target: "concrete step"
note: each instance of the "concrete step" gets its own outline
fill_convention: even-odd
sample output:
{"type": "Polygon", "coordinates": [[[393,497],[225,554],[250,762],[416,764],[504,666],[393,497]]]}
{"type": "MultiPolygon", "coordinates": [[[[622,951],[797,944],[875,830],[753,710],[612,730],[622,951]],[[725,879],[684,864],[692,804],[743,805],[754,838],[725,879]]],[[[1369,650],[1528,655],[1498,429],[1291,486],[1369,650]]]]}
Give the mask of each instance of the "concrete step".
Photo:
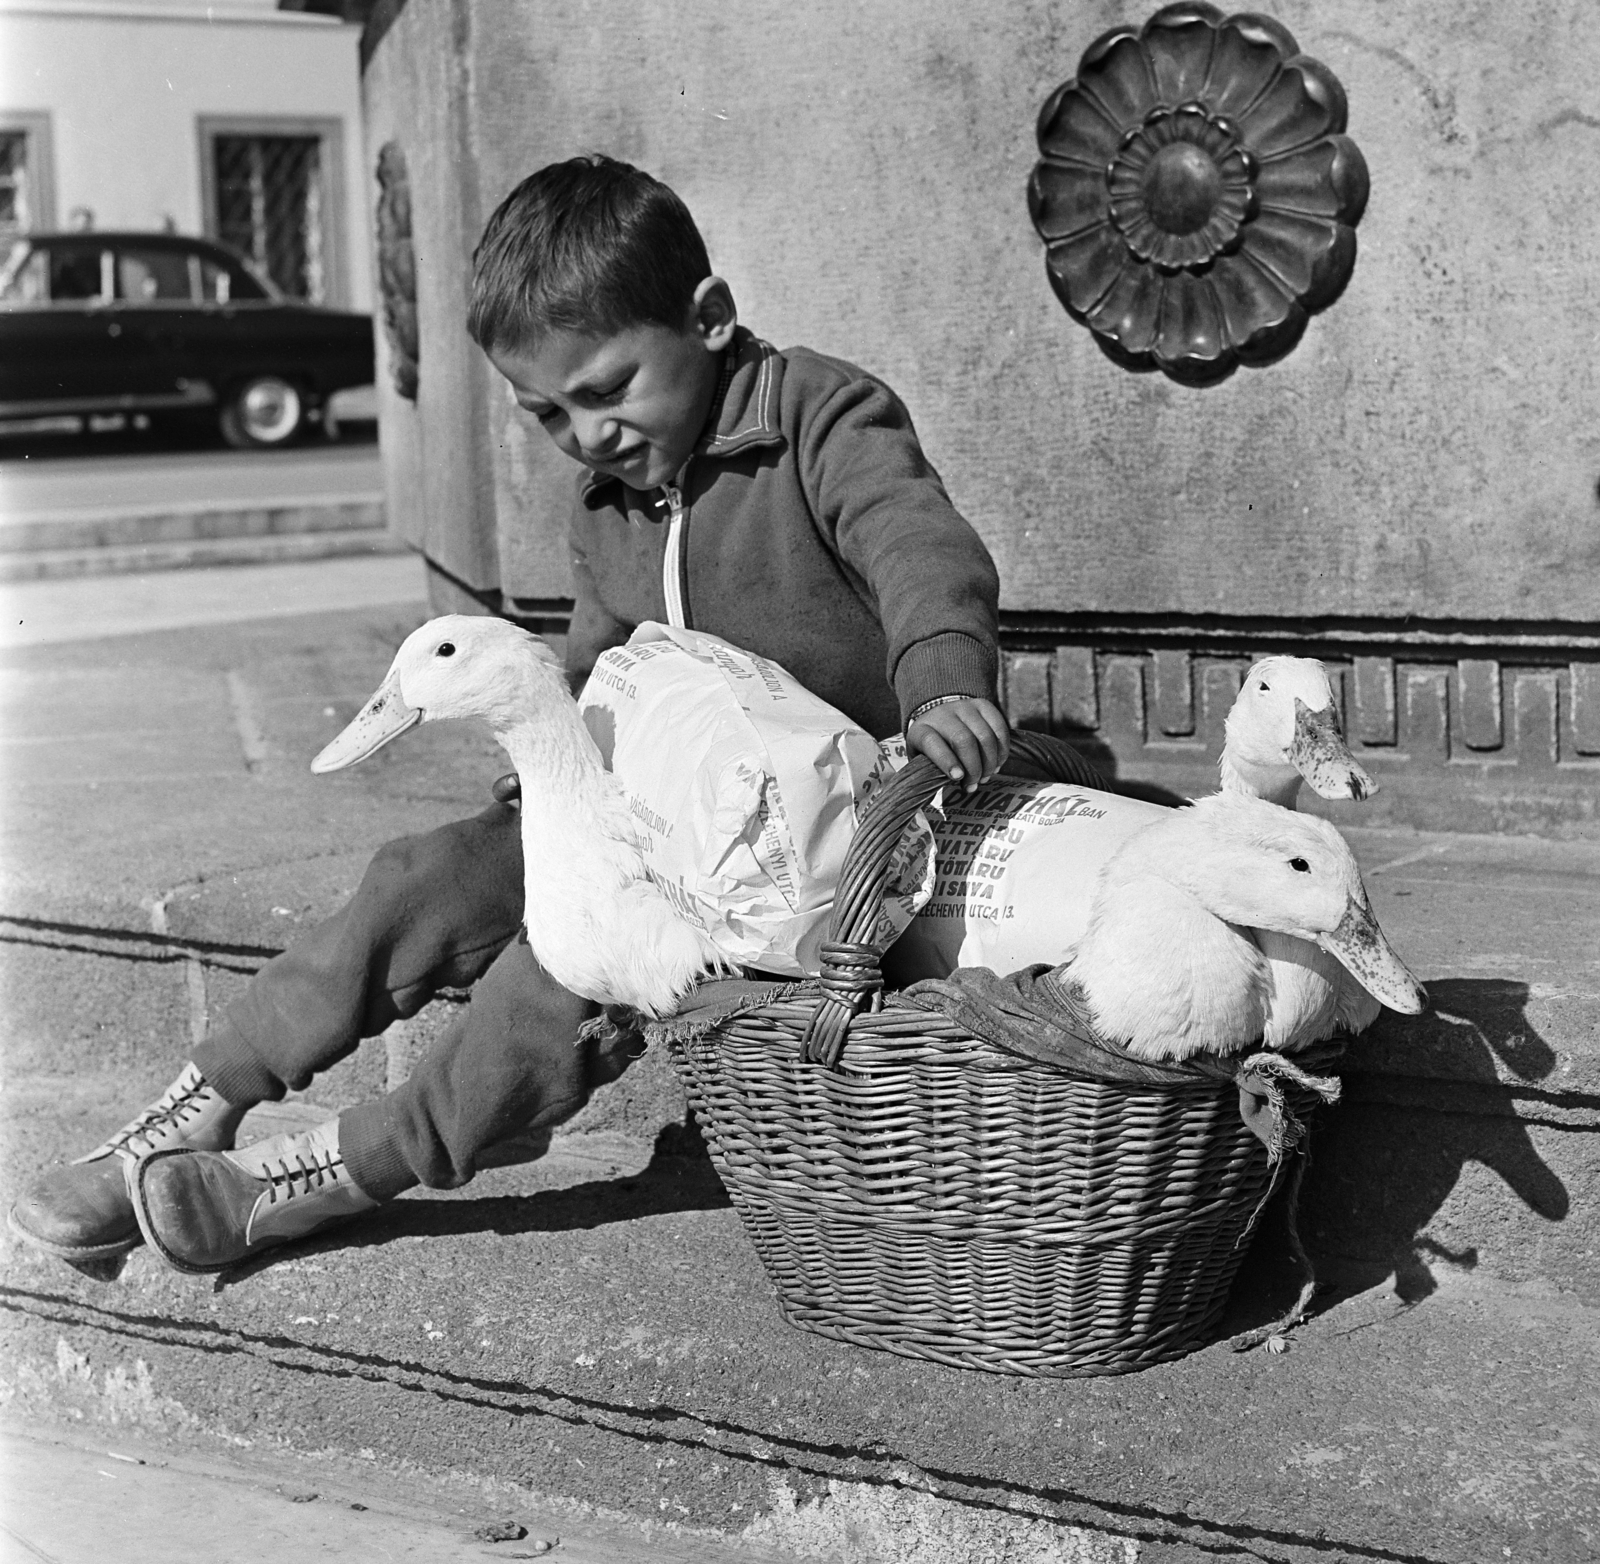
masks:
{"type": "Polygon", "coordinates": [[[14,518],[0,526],[0,583],[190,568],[403,552],[404,545],[386,530],[381,500],[340,500],[317,503],[249,504],[147,512],[73,513],[52,517],[14,518]]]}
{"type": "MultiPolygon", "coordinates": [[[[1588,1560],[1600,1521],[1596,1407],[1572,1391],[1600,1374],[1600,1313],[1548,1287],[1509,1285],[1451,1266],[1424,1300],[1383,1287],[1329,1294],[1283,1355],[1233,1353],[1222,1344],[1122,1379],[1026,1380],[954,1370],[846,1345],[788,1327],[716,1175],[682,1139],[655,1143],[615,1132],[557,1135],[546,1157],[485,1172],[465,1191],[414,1191],[361,1222],[212,1278],[177,1275],[144,1250],[89,1276],[0,1238],[0,1388],[12,1416],[102,1436],[179,1436],[223,1456],[261,1450],[470,1483],[485,1497],[653,1529],[667,1559],[695,1540],[857,1564],[956,1564],[983,1557],[1096,1564],[1198,1564],[1205,1559],[1481,1564],[1490,1559],[1588,1560]]],[[[25,1078],[8,1091],[0,1201],[77,1122],[104,1116],[126,1088],[123,1076],[25,1078]]],[[[1294,1288],[1265,1229],[1236,1288],[1228,1330],[1269,1318],[1294,1288]]],[[[247,1126],[251,1135],[295,1126],[289,1104],[247,1126]]]]}
{"type": "Polygon", "coordinates": [[[364,495],[326,494],[243,501],[63,509],[51,512],[18,513],[0,517],[0,556],[45,551],[166,544],[355,530],[372,531],[384,526],[384,504],[381,492],[364,495]]]}

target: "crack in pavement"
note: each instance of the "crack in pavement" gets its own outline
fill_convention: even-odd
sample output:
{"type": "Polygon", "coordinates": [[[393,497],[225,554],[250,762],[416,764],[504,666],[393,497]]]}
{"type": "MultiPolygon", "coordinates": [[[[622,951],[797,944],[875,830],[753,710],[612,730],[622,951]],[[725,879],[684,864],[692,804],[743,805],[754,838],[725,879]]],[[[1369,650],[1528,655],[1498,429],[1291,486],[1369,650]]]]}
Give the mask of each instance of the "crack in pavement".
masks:
{"type": "Polygon", "coordinates": [[[66,1296],[0,1285],[0,1309],[44,1321],[77,1326],[136,1341],[210,1354],[250,1356],[287,1372],[381,1384],[456,1405],[589,1427],[643,1443],[709,1451],[748,1464],[792,1469],[813,1476],[923,1492],[966,1506],[1082,1526],[1146,1542],[1183,1542],[1220,1555],[1250,1554],[1274,1564],[1289,1564],[1295,1553],[1261,1552],[1263,1546],[1338,1559],[1372,1560],[1377,1564],[1452,1564],[1446,1558],[1269,1527],[1214,1521],[1182,1511],[1099,1498],[1064,1488],[1029,1485],[921,1465],[882,1448],[829,1444],[776,1434],[665,1405],[641,1406],[587,1397],[547,1386],[461,1374],[430,1365],[207,1323],[103,1309],[66,1296]]]}

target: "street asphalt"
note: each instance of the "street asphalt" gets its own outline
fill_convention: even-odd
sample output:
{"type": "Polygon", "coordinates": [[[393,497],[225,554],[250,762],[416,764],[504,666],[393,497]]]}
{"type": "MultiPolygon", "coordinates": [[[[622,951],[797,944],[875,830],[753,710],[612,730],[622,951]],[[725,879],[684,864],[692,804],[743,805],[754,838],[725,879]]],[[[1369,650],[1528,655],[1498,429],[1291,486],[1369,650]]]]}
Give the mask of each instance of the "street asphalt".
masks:
{"type": "MultiPolygon", "coordinates": [[[[1178,1362],[1114,1379],[1021,1379],[942,1368],[806,1334],[787,1326],[712,1166],[680,1127],[685,1103],[664,1061],[650,1057],[597,1099],[543,1157],[492,1169],[459,1192],[416,1190],[365,1221],[212,1279],[167,1272],[148,1251],[90,1277],[6,1238],[0,1245],[0,1296],[8,1337],[0,1397],[27,1438],[98,1449],[130,1437],[193,1460],[359,1463],[379,1483],[457,1484],[497,1512],[565,1516],[624,1531],[657,1557],[803,1557],[906,1564],[1216,1560],[1580,1561],[1600,1554],[1600,1158],[1600,843],[1369,829],[1351,832],[1381,924],[1437,1002],[1414,1023],[1389,1017],[1348,1056],[1345,1105],[1325,1117],[1306,1193],[1306,1231],[1328,1289],[1282,1356],[1212,1345],[1178,1362]]],[[[263,959],[348,894],[377,844],[479,808],[503,762],[489,740],[448,723],[419,730],[352,771],[313,779],[305,764],[375,687],[397,643],[425,614],[416,596],[272,617],[270,578],[237,569],[232,620],[48,642],[0,651],[5,804],[0,853],[7,1017],[1,1200],[44,1164],[79,1154],[165,1085],[211,1014],[263,959]]],[[[316,1119],[397,1081],[450,1006],[442,1001],[332,1070],[299,1099],[252,1115],[252,1135],[316,1119]]],[[[1263,1225],[1232,1296],[1228,1328],[1264,1321],[1293,1294],[1280,1214],[1263,1225]]]]}

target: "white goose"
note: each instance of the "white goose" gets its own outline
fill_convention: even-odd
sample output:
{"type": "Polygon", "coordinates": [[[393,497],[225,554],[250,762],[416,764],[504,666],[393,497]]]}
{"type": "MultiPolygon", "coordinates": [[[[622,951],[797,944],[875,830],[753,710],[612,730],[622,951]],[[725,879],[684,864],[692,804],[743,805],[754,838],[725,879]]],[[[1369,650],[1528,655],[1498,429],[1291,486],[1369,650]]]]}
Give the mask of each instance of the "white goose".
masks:
{"type": "MultiPolygon", "coordinates": [[[[1273,655],[1255,662],[1247,673],[1225,723],[1226,741],[1219,765],[1223,793],[1264,799],[1294,810],[1302,779],[1324,798],[1363,800],[1377,792],[1377,783],[1354,759],[1339,730],[1331,686],[1324,664],[1314,659],[1273,655]]],[[[1317,944],[1265,928],[1256,934],[1272,973],[1272,994],[1263,1029],[1266,1047],[1290,1053],[1343,1030],[1355,1035],[1375,1022],[1382,1005],[1336,960],[1317,944]]]]}
{"type": "Polygon", "coordinates": [[[406,638],[379,688],[356,717],[311,763],[313,772],[329,772],[357,763],[419,722],[467,717],[483,721],[509,755],[521,783],[521,828],[526,896],[525,926],[534,957],[568,990],[603,1004],[626,1006],[652,1017],[669,1014],[698,976],[722,964],[716,950],[645,875],[638,838],[622,791],[584,726],[558,658],[540,638],[496,617],[449,615],[431,620],[406,638]]]}
{"type": "Polygon", "coordinates": [[[1079,985],[1101,1031],[1144,1058],[1163,1059],[1242,1051],[1264,1036],[1278,980],[1253,931],[1268,931],[1311,943],[1342,965],[1369,994],[1394,1010],[1413,1015],[1422,1009],[1423,992],[1381,933],[1366,898],[1354,857],[1335,827],[1240,793],[1222,793],[1202,799],[1141,830],[1122,845],[1103,870],[1087,932],[1055,976],[1079,985]]]}
{"type": "Polygon", "coordinates": [[[1334,799],[1365,799],[1378,791],[1378,783],[1357,763],[1340,732],[1331,685],[1324,665],[1316,659],[1271,655],[1252,664],[1225,721],[1225,744],[1218,764],[1222,790],[1263,799],[1293,809],[1303,780],[1322,796],[1334,799]]]}

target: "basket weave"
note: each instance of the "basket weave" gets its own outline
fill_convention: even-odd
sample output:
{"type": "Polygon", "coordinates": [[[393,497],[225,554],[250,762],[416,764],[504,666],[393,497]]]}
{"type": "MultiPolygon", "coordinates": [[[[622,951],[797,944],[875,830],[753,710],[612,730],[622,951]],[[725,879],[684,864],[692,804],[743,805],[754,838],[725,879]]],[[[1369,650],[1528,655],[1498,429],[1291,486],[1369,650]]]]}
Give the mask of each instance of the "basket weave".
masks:
{"type": "MultiPolygon", "coordinates": [[[[835,944],[825,947],[821,989],[749,1010],[696,1035],[667,1035],[720,1175],[793,1325],[857,1344],[988,1372],[1062,1376],[1122,1373],[1186,1354],[1205,1339],[1224,1307],[1250,1223],[1270,1181],[1267,1151],[1241,1120],[1233,1084],[1202,1076],[1170,1086],[1086,1081],[977,1039],[953,1021],[894,998],[880,1005],[875,951],[858,942],[861,929],[874,927],[888,855],[911,813],[926,804],[942,781],[931,764],[915,761],[882,790],[856,834],[835,901],[835,944]]],[[[1105,785],[1068,747],[1018,733],[1015,748],[1065,781],[1105,785]]]]}

